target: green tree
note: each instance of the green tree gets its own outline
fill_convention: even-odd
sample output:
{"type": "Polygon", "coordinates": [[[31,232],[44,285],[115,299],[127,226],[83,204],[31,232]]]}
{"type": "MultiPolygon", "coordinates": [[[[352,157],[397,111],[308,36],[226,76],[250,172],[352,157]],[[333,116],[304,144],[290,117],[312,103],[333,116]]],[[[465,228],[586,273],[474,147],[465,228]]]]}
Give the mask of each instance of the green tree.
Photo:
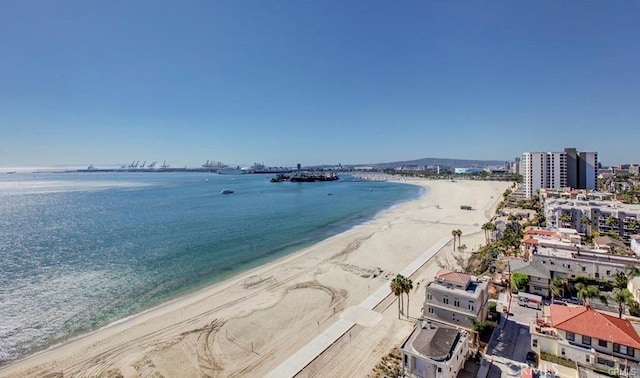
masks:
{"type": "Polygon", "coordinates": [[[575,285],[577,292],[578,298],[582,300],[584,304],[590,308],[592,299],[599,296],[599,290],[597,286],[593,285],[586,285],[582,283],[578,283],[575,285]]]}
{"type": "Polygon", "coordinates": [[[562,290],[564,285],[564,281],[560,278],[558,277],[554,277],[551,281],[551,283],[550,288],[552,297],[552,301],[557,297],[561,297],[562,295],[562,290]]]}
{"type": "Polygon", "coordinates": [[[454,228],[451,232],[451,233],[453,237],[453,249],[455,252],[456,240],[457,234],[457,230],[455,229],[454,228]]]}
{"type": "Polygon", "coordinates": [[[584,233],[587,233],[590,229],[592,222],[588,215],[585,215],[580,218],[580,224],[581,224],[587,228],[587,232],[584,233]]]}
{"type": "Polygon", "coordinates": [[[408,319],[409,315],[409,308],[410,310],[409,304],[410,306],[409,298],[411,290],[414,288],[413,283],[411,279],[407,277],[403,277],[402,281],[402,285],[403,291],[407,296],[407,307],[406,314],[405,314],[408,319]]]}
{"type": "Polygon", "coordinates": [[[617,288],[621,289],[626,288],[628,283],[628,278],[626,273],[622,271],[621,272],[617,272],[613,274],[613,285],[617,288]]]}
{"type": "Polygon", "coordinates": [[[458,239],[458,245],[462,244],[461,243],[461,241],[462,231],[460,229],[456,229],[456,231],[455,229],[456,235],[458,239]]]}
{"type": "Polygon", "coordinates": [[[390,285],[392,293],[397,297],[398,297],[398,319],[400,319],[401,309],[402,295],[404,291],[403,284],[402,284],[404,277],[399,274],[391,281],[390,285]]]}
{"type": "Polygon", "coordinates": [[[484,231],[485,235],[486,243],[488,245],[492,239],[491,236],[496,229],[496,227],[494,223],[490,222],[487,222],[480,227],[484,231]]]}
{"type": "Polygon", "coordinates": [[[570,224],[572,220],[570,215],[565,213],[562,213],[558,218],[562,226],[562,227],[566,227],[570,224]]]}
{"type": "Polygon", "coordinates": [[[613,228],[617,228],[618,226],[618,219],[612,215],[611,215],[605,220],[605,224],[610,227],[613,228]]]}
{"type": "Polygon", "coordinates": [[[515,273],[511,273],[511,279],[512,287],[517,289],[517,291],[521,291],[525,289],[528,284],[530,279],[529,276],[523,273],[513,272],[515,273]]]}
{"type": "Polygon", "coordinates": [[[626,288],[621,289],[617,287],[615,287],[611,295],[612,299],[618,304],[618,310],[619,318],[622,318],[622,314],[624,311],[625,305],[630,305],[633,300],[633,297],[630,291],[626,288]]]}
{"type": "Polygon", "coordinates": [[[631,218],[633,219],[630,219],[627,226],[628,226],[628,228],[635,231],[640,229],[640,222],[635,218],[631,218]]]}

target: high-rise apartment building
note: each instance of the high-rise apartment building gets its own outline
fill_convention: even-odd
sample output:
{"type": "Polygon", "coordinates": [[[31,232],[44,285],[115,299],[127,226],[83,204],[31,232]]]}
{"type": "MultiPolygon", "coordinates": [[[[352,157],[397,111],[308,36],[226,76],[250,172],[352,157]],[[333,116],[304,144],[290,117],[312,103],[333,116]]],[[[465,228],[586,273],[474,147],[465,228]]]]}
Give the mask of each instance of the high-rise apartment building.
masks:
{"type": "Polygon", "coordinates": [[[597,173],[598,161],[596,152],[579,152],[574,148],[566,148],[564,152],[527,152],[523,153],[521,163],[521,172],[523,176],[523,187],[526,198],[530,198],[535,194],[537,190],[544,188],[549,189],[561,189],[567,187],[581,189],[597,190],[597,173]]]}

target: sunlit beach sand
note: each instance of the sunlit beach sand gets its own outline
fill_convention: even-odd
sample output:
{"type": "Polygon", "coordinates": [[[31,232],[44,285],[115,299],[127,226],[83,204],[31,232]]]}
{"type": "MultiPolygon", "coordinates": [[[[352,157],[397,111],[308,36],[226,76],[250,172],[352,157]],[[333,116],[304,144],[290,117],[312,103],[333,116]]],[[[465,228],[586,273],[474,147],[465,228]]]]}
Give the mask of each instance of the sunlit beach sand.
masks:
{"type": "MultiPolygon", "coordinates": [[[[420,198],[395,207],[370,222],[284,258],[208,288],[186,296],[0,369],[0,376],[20,377],[62,374],[66,376],[167,376],[265,376],[342,317],[360,316],[352,309],[380,287],[387,286],[394,276],[437,242],[450,235],[453,228],[463,230],[462,242],[472,250],[484,240],[479,227],[489,219],[509,182],[410,180],[414,184],[428,187],[428,193],[420,198]],[[460,210],[462,205],[473,205],[474,211],[460,210]]],[[[381,357],[408,335],[413,325],[410,321],[397,319],[397,307],[387,303],[375,309],[381,316],[367,316],[366,326],[355,326],[336,346],[340,351],[329,351],[305,369],[300,375],[335,376],[366,376],[381,357]]],[[[417,288],[411,295],[410,316],[418,317],[424,297],[421,289],[443,263],[450,263],[451,246],[447,245],[412,277],[417,288]]]]}

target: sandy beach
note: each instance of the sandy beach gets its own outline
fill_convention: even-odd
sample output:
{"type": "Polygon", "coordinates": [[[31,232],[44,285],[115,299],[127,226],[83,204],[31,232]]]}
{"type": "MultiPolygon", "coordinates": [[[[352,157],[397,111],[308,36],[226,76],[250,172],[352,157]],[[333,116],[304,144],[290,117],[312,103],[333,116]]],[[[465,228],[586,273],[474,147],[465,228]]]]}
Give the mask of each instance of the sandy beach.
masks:
{"type": "MultiPolygon", "coordinates": [[[[394,276],[437,242],[459,228],[463,233],[461,243],[466,245],[468,254],[485,241],[479,227],[490,218],[509,183],[465,180],[417,180],[410,183],[428,187],[428,194],[384,212],[372,221],[284,258],[221,283],[177,299],[138,315],[45,351],[0,369],[0,376],[16,377],[69,376],[92,377],[210,377],[265,376],[326,329],[345,316],[353,316],[353,308],[382,286],[387,286],[394,276]],[[474,210],[460,210],[461,205],[473,206],[474,210]]],[[[374,309],[382,315],[367,324],[355,326],[328,350],[301,372],[298,376],[352,377],[369,375],[380,358],[405,339],[414,325],[410,320],[399,320],[394,297],[389,297],[374,309]]],[[[442,265],[455,267],[454,253],[450,242],[411,277],[416,285],[411,297],[410,316],[418,317],[424,295],[423,287],[442,265]]]]}

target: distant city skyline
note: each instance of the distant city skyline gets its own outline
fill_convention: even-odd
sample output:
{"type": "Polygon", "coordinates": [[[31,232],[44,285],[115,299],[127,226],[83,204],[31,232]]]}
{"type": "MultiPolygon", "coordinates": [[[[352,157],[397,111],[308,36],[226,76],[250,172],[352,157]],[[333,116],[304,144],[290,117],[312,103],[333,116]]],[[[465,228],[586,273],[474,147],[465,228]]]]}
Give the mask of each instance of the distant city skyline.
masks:
{"type": "Polygon", "coordinates": [[[30,2],[7,0],[0,5],[0,47],[0,167],[118,165],[136,160],[192,167],[213,159],[231,165],[248,165],[258,161],[270,166],[337,164],[371,164],[434,157],[456,159],[512,161],[526,151],[561,151],[568,145],[583,151],[597,151],[601,164],[640,163],[640,95],[639,2],[509,1],[459,3],[411,1],[401,3],[361,1],[202,2],[190,1],[30,2]]]}

